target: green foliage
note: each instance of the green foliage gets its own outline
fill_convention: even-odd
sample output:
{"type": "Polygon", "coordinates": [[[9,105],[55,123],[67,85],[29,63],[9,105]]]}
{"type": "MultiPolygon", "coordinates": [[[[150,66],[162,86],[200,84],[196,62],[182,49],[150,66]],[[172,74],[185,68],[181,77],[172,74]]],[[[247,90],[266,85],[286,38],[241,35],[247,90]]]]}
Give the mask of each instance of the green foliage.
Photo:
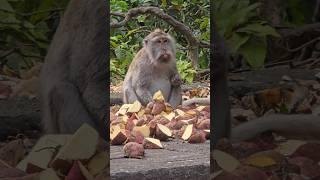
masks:
{"type": "Polygon", "coordinates": [[[120,62],[113,59],[111,59],[110,62],[110,68],[111,76],[114,78],[110,79],[114,82],[112,83],[117,83],[117,81],[122,79],[125,74],[125,71],[122,67],[121,69],[121,64],[117,63],[120,62]]]}
{"type": "Polygon", "coordinates": [[[27,69],[37,62],[43,61],[52,36],[54,32],[52,31],[54,24],[52,23],[55,17],[60,16],[64,7],[68,1],[66,0],[45,0],[41,1],[35,0],[22,1],[14,0],[0,0],[0,37],[1,41],[0,54],[6,54],[6,52],[12,52],[2,57],[0,64],[5,65],[18,72],[23,69],[27,69]]]}
{"type": "Polygon", "coordinates": [[[191,63],[187,61],[179,60],[178,62],[177,60],[177,65],[178,71],[181,76],[182,79],[186,81],[186,82],[190,84],[191,83],[193,82],[194,76],[196,72],[193,68],[191,63]]]}
{"type": "MultiPolygon", "coordinates": [[[[111,45],[111,58],[116,62],[116,67],[121,67],[126,72],[131,61],[136,52],[140,49],[142,45],[141,43],[144,37],[156,28],[160,28],[165,30],[175,37],[177,44],[177,59],[183,59],[184,61],[188,61],[188,55],[185,49],[188,45],[186,39],[181,34],[174,31],[173,28],[164,21],[152,15],[140,15],[128,23],[127,26],[111,30],[111,37],[110,41],[111,45]]],[[[208,41],[210,40],[209,0],[198,1],[192,0],[193,1],[173,0],[169,1],[163,0],[134,0],[126,1],[110,0],[111,12],[127,12],[130,8],[145,6],[155,6],[160,8],[179,21],[190,27],[194,34],[199,40],[208,41]]],[[[200,49],[199,58],[199,64],[201,68],[207,68],[209,64],[209,49],[200,49]]],[[[188,74],[192,74],[192,70],[191,66],[186,66],[189,62],[185,62],[181,68],[188,74]],[[187,67],[191,70],[189,71],[185,68],[187,67]]],[[[185,81],[189,82],[193,79],[193,75],[184,75],[183,77],[185,81]]],[[[122,19],[122,17],[112,16],[110,21],[118,21],[122,19]]],[[[111,67],[115,65],[114,61],[111,65],[111,67]]],[[[119,76],[115,77],[115,78],[119,79],[119,76]]]]}
{"type": "Polygon", "coordinates": [[[300,1],[302,0],[288,0],[288,5],[287,3],[288,9],[288,15],[287,20],[289,20],[295,24],[303,24],[305,19],[303,10],[300,5],[304,3],[300,1]]]}
{"type": "Polygon", "coordinates": [[[285,22],[290,25],[302,25],[308,23],[312,23],[312,18],[315,6],[315,1],[295,0],[286,0],[284,6],[285,4],[286,10],[286,15],[284,18],[285,22]]]}
{"type": "Polygon", "coordinates": [[[228,45],[231,49],[231,53],[239,53],[243,55],[250,66],[254,68],[260,68],[264,63],[267,48],[266,39],[268,35],[272,36],[279,37],[279,34],[270,26],[264,21],[260,19],[257,14],[257,9],[260,4],[256,3],[250,4],[250,0],[243,0],[239,1],[235,0],[216,0],[214,8],[215,14],[215,18],[218,19],[217,24],[218,30],[226,39],[228,45]]]}

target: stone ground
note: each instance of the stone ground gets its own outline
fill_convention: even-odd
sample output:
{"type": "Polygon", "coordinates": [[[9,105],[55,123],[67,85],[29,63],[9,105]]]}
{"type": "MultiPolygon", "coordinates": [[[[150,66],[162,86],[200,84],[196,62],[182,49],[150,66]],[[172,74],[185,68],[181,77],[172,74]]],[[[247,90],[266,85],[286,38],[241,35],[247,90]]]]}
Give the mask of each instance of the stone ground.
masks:
{"type": "Polygon", "coordinates": [[[110,174],[112,180],[124,180],[128,179],[133,180],[183,180],[191,179],[198,180],[205,180],[209,179],[210,157],[210,140],[202,144],[193,144],[185,143],[179,140],[175,140],[167,142],[162,142],[164,149],[149,149],[145,150],[145,157],[142,159],[131,159],[123,157],[123,153],[122,146],[110,146],[110,174]]]}

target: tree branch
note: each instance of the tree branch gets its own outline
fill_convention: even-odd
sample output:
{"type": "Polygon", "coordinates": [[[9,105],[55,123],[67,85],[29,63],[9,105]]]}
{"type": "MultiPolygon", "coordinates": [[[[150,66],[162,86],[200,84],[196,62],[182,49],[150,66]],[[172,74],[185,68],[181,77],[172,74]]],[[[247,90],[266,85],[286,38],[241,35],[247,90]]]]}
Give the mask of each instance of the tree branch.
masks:
{"type": "Polygon", "coordinates": [[[178,21],[171,16],[165,13],[164,12],[164,11],[157,7],[140,7],[136,8],[133,8],[129,10],[126,14],[113,12],[109,13],[112,15],[121,16],[125,17],[122,21],[118,22],[111,23],[110,26],[112,28],[118,28],[126,25],[132,18],[141,14],[152,14],[163,20],[169,24],[174,28],[176,32],[183,34],[186,39],[187,40],[190,47],[189,50],[189,57],[192,63],[194,68],[197,68],[198,64],[199,55],[199,47],[203,47],[208,48],[210,46],[208,42],[201,41],[201,42],[194,36],[190,28],[182,23],[178,21]]]}

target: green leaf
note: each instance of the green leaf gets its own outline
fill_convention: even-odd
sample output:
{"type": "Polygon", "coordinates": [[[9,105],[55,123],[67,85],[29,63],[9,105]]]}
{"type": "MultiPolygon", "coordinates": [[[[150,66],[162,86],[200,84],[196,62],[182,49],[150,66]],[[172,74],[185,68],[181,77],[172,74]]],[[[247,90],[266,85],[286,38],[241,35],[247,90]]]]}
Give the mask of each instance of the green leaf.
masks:
{"type": "Polygon", "coordinates": [[[209,23],[209,19],[210,18],[206,17],[202,20],[204,21],[200,24],[200,29],[202,30],[206,29],[209,23]]]}
{"type": "Polygon", "coordinates": [[[16,20],[15,14],[14,14],[10,12],[14,12],[13,8],[12,7],[8,2],[7,0],[0,0],[0,9],[5,10],[3,11],[0,10],[0,17],[1,21],[5,23],[12,24],[16,23],[19,24],[20,22],[17,18],[16,20]],[[6,12],[7,11],[9,12],[6,12]]]}
{"type": "Polygon", "coordinates": [[[230,14],[226,25],[226,31],[227,35],[231,34],[233,29],[236,27],[240,26],[242,24],[247,22],[249,18],[249,13],[254,10],[259,6],[260,6],[260,3],[255,3],[247,7],[234,12],[230,14]]]}
{"type": "Polygon", "coordinates": [[[231,47],[232,53],[234,53],[244,44],[249,40],[250,36],[248,35],[238,33],[234,33],[230,39],[228,41],[229,47],[231,47]]]}
{"type": "Polygon", "coordinates": [[[178,71],[182,79],[186,81],[188,83],[192,83],[192,82],[194,78],[194,76],[196,72],[193,68],[191,63],[187,61],[179,60],[178,62],[177,60],[177,65],[178,71]]]}
{"type": "Polygon", "coordinates": [[[266,55],[266,49],[267,47],[266,38],[260,38],[262,37],[257,38],[251,37],[239,50],[239,51],[245,58],[251,67],[255,68],[259,68],[263,66],[266,55]]]}
{"type": "Polygon", "coordinates": [[[118,46],[118,44],[113,41],[110,41],[111,46],[114,48],[118,46]]]}
{"type": "Polygon", "coordinates": [[[280,36],[275,30],[275,29],[270,26],[266,25],[262,25],[257,23],[253,24],[249,24],[242,28],[237,29],[236,33],[237,32],[243,32],[255,34],[257,36],[262,36],[271,35],[276,37],[280,37],[280,36]]]}
{"type": "Polygon", "coordinates": [[[237,0],[230,0],[226,1],[224,0],[219,2],[221,3],[219,4],[217,4],[220,11],[228,11],[232,9],[233,9],[233,8],[236,4],[237,0]]]}
{"type": "Polygon", "coordinates": [[[167,1],[166,0],[162,0],[162,7],[166,7],[167,5],[167,1]]]}
{"type": "Polygon", "coordinates": [[[145,15],[141,15],[137,17],[138,22],[144,22],[146,18],[146,16],[145,15]]]}
{"type": "Polygon", "coordinates": [[[8,2],[7,0],[0,0],[0,9],[6,10],[11,12],[15,12],[14,11],[12,7],[8,2]]]}

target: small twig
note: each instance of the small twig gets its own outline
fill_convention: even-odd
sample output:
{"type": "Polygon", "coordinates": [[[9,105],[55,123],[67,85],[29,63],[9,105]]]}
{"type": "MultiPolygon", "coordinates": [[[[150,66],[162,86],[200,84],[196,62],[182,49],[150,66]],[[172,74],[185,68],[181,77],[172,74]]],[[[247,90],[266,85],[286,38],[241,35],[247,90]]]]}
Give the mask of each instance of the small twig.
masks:
{"type": "Polygon", "coordinates": [[[291,67],[292,65],[292,68],[303,66],[310,63],[314,62],[314,61],[318,59],[315,58],[309,58],[305,60],[297,63],[295,65],[292,61],[291,67]]]}
{"type": "Polygon", "coordinates": [[[11,54],[16,51],[16,48],[13,48],[3,53],[0,57],[0,59],[3,59],[11,54]]]}
{"type": "MultiPolygon", "coordinates": [[[[264,65],[264,68],[270,68],[283,65],[287,65],[291,62],[293,61],[291,60],[287,60],[285,61],[277,62],[264,65]]],[[[245,69],[241,69],[230,71],[233,73],[238,73],[250,71],[253,69],[250,68],[243,68],[245,69]]]]}
{"type": "Polygon", "coordinates": [[[44,58],[44,56],[30,55],[25,54],[20,51],[18,51],[18,55],[19,54],[24,57],[31,58],[35,58],[43,60],[44,58]]]}
{"type": "Polygon", "coordinates": [[[289,52],[295,52],[301,49],[314,43],[320,40],[320,37],[317,38],[312,40],[307,42],[307,43],[304,44],[296,48],[292,49],[287,48],[286,50],[289,52]]]}
{"type": "Polygon", "coordinates": [[[285,60],[287,61],[283,61],[272,63],[267,64],[263,67],[268,68],[269,68],[281,65],[287,65],[293,61],[291,60],[285,60]]]}
{"type": "Polygon", "coordinates": [[[205,41],[200,41],[200,42],[199,46],[203,48],[210,48],[210,43],[205,41]]]}
{"type": "Polygon", "coordinates": [[[197,71],[197,74],[201,74],[210,73],[210,69],[205,69],[197,71]]]}
{"type": "Polygon", "coordinates": [[[320,64],[320,58],[317,58],[314,60],[315,61],[311,63],[308,68],[310,69],[315,67],[319,62],[320,64]]]}
{"type": "Polygon", "coordinates": [[[179,32],[180,32],[185,35],[186,38],[190,44],[191,45],[197,45],[200,43],[199,42],[194,36],[192,33],[191,29],[175,19],[169,15],[163,12],[163,10],[162,10],[157,7],[139,7],[137,8],[133,8],[128,11],[125,15],[125,17],[122,21],[115,23],[111,23],[110,27],[113,28],[118,28],[126,25],[132,18],[141,14],[152,14],[162,19],[171,25],[179,32]]]}
{"type": "Polygon", "coordinates": [[[121,12],[110,12],[110,15],[119,16],[124,17],[127,15],[125,13],[121,12]]]}
{"type": "Polygon", "coordinates": [[[5,80],[14,81],[12,82],[18,83],[22,80],[21,79],[8,76],[0,74],[0,80],[3,80],[1,81],[5,80]]]}
{"type": "Polygon", "coordinates": [[[57,145],[59,146],[53,147],[44,147],[37,150],[34,151],[36,152],[40,152],[44,150],[52,149],[56,151],[62,146],[57,145]]]}

